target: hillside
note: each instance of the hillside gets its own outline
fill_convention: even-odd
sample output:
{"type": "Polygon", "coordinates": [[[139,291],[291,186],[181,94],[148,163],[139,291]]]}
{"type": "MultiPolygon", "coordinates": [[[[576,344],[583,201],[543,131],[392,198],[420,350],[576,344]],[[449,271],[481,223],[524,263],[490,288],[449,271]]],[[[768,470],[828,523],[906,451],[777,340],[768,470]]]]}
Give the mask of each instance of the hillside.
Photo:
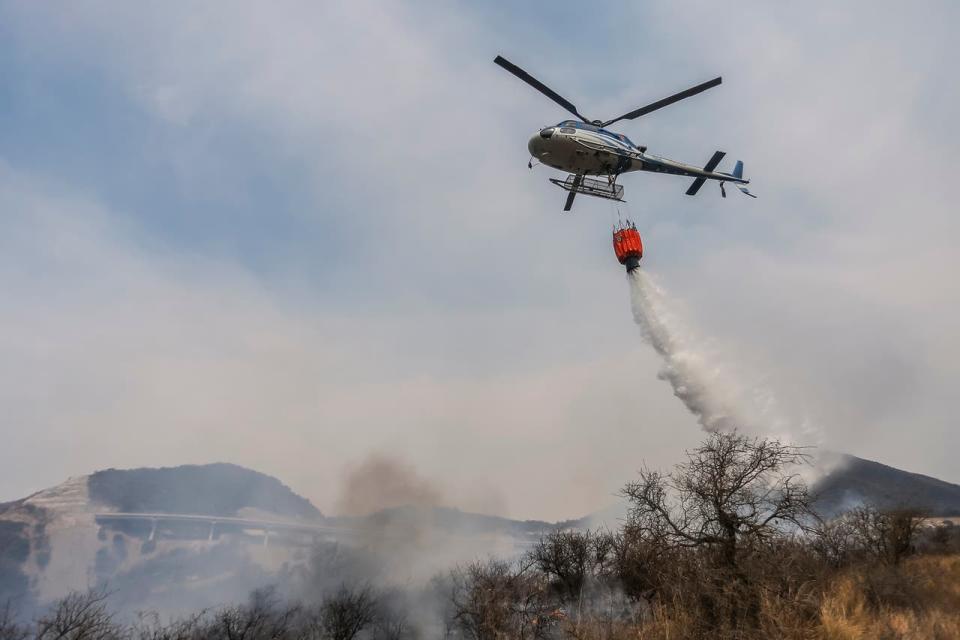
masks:
{"type": "Polygon", "coordinates": [[[240,466],[222,463],[201,465],[186,465],[168,468],[142,468],[126,470],[110,469],[96,472],[89,476],[88,485],[90,500],[120,512],[143,513],[172,513],[235,516],[242,508],[251,508],[297,519],[313,520],[322,518],[323,514],[308,500],[298,495],[275,478],[240,466]]]}
{"type": "Polygon", "coordinates": [[[919,509],[933,516],[960,516],[960,486],[924,475],[905,471],[879,463],[844,454],[828,454],[833,470],[814,484],[811,489],[816,498],[816,508],[822,514],[828,516],[861,504],[870,504],[883,509],[906,507],[919,509]]]}
{"type": "Polygon", "coordinates": [[[250,589],[270,581],[279,568],[303,560],[303,543],[291,544],[290,535],[278,530],[267,547],[263,531],[224,523],[212,528],[216,517],[261,521],[299,523],[306,527],[322,525],[324,517],[316,507],[271,476],[230,464],[208,464],[155,469],[105,470],[74,478],[20,500],[0,504],[0,603],[10,597],[41,603],[96,582],[110,583],[131,608],[155,601],[172,610],[198,603],[212,606],[224,599],[243,598],[250,589]],[[181,514],[180,519],[123,520],[104,518],[112,513],[181,514]],[[214,519],[185,522],[183,516],[214,519]]]}

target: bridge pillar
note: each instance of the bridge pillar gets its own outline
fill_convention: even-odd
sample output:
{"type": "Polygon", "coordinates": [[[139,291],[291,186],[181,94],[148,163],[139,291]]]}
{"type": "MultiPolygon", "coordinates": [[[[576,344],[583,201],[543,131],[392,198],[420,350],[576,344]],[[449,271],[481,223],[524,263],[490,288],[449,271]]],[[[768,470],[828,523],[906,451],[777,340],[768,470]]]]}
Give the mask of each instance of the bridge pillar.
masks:
{"type": "Polygon", "coordinates": [[[268,529],[264,529],[263,547],[264,545],[265,549],[268,545],[270,530],[268,529]]]}
{"type": "Polygon", "coordinates": [[[214,539],[214,535],[215,531],[216,521],[212,521],[214,522],[211,522],[210,529],[208,537],[208,541],[213,541],[214,539]]]}
{"type": "Polygon", "coordinates": [[[152,525],[150,533],[147,541],[154,541],[156,533],[158,523],[158,519],[151,519],[152,525]]]}

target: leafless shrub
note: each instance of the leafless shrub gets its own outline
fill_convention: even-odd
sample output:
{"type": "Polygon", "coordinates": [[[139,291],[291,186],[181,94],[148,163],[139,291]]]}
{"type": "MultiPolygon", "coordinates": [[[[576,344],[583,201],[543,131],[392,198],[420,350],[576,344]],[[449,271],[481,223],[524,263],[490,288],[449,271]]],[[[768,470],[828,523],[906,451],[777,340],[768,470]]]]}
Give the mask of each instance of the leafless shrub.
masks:
{"type": "Polygon", "coordinates": [[[671,548],[660,539],[652,539],[628,524],[619,532],[610,536],[612,559],[609,568],[616,582],[626,594],[635,600],[650,602],[659,590],[660,586],[677,582],[678,550],[671,548]]]}
{"type": "Polygon", "coordinates": [[[544,576],[536,571],[533,564],[528,561],[515,566],[503,561],[492,560],[485,562],[476,562],[456,570],[452,574],[452,612],[451,626],[464,637],[476,640],[499,640],[503,638],[522,640],[547,637],[548,632],[567,615],[549,595],[549,586],[544,576]]]}
{"type": "Polygon", "coordinates": [[[405,638],[407,630],[404,619],[389,615],[381,615],[378,601],[372,589],[342,586],[337,590],[329,593],[318,606],[309,610],[297,604],[284,603],[273,588],[261,589],[252,593],[248,603],[197,614],[163,624],[156,614],[142,614],[137,622],[130,627],[127,637],[134,640],[351,640],[380,619],[385,623],[374,634],[374,638],[405,638]]]}
{"type": "Polygon", "coordinates": [[[542,538],[529,555],[536,568],[550,579],[551,585],[566,602],[575,602],[582,597],[584,586],[597,561],[594,540],[590,532],[568,531],[555,531],[542,538]]]}
{"type": "Polygon", "coordinates": [[[914,538],[923,519],[917,510],[901,509],[884,511],[868,506],[864,506],[853,510],[849,515],[858,544],[867,552],[881,561],[896,565],[905,557],[914,551],[914,538]]]}
{"type": "Polygon", "coordinates": [[[810,547],[829,567],[837,568],[847,565],[857,557],[862,549],[858,541],[857,530],[850,514],[845,513],[828,520],[822,520],[811,530],[810,547]]]}
{"type": "Polygon", "coordinates": [[[617,553],[623,546],[623,537],[606,532],[574,531],[554,531],[542,539],[527,556],[539,573],[545,578],[552,593],[565,608],[566,630],[571,633],[578,633],[585,621],[595,621],[594,630],[601,624],[609,629],[638,619],[646,609],[649,593],[632,594],[624,589],[621,577],[629,571],[637,572],[648,568],[644,562],[637,563],[637,556],[623,557],[617,553]]]}
{"type": "Polygon", "coordinates": [[[378,606],[377,599],[371,588],[367,587],[354,588],[343,585],[339,589],[325,597],[320,606],[316,619],[323,638],[331,640],[352,640],[362,631],[371,625],[377,618],[378,606]]]}
{"type": "Polygon", "coordinates": [[[108,610],[106,601],[109,594],[104,588],[85,592],[74,592],[58,601],[42,616],[36,621],[35,637],[39,640],[109,640],[122,638],[123,633],[122,626],[114,622],[113,616],[108,610]]]}
{"type": "Polygon", "coordinates": [[[299,605],[283,605],[274,588],[270,587],[253,591],[246,605],[224,608],[216,611],[203,630],[205,638],[229,640],[279,640],[293,636],[293,627],[300,612],[299,605]]]}

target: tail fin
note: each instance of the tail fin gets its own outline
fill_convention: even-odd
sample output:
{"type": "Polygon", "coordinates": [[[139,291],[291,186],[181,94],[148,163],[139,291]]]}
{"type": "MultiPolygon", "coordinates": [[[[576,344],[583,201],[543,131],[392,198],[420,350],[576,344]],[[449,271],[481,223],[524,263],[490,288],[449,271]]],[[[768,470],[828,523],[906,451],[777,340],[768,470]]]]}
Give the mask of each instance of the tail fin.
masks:
{"type": "Polygon", "coordinates": [[[743,161],[738,160],[735,165],[732,174],[735,178],[742,179],[743,175],[743,161]]]}
{"type": "MultiPolygon", "coordinates": [[[[743,162],[738,160],[735,165],[734,169],[731,175],[735,178],[743,180],[743,162]]],[[[744,185],[740,184],[734,185],[744,194],[753,198],[756,198],[757,196],[751,193],[744,185]]]]}

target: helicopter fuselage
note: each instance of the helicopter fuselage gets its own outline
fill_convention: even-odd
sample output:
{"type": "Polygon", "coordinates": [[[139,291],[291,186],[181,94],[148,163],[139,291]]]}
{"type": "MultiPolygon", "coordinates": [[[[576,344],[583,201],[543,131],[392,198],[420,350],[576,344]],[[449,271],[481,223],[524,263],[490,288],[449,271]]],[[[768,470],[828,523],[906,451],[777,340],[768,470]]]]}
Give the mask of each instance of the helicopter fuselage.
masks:
{"type": "Polygon", "coordinates": [[[538,131],[529,139],[528,148],[531,156],[546,165],[572,174],[610,176],[615,177],[621,174],[634,171],[647,171],[746,184],[750,181],[725,173],[717,172],[647,153],[645,147],[636,145],[624,135],[615,133],[593,124],[569,120],[538,131]]]}

